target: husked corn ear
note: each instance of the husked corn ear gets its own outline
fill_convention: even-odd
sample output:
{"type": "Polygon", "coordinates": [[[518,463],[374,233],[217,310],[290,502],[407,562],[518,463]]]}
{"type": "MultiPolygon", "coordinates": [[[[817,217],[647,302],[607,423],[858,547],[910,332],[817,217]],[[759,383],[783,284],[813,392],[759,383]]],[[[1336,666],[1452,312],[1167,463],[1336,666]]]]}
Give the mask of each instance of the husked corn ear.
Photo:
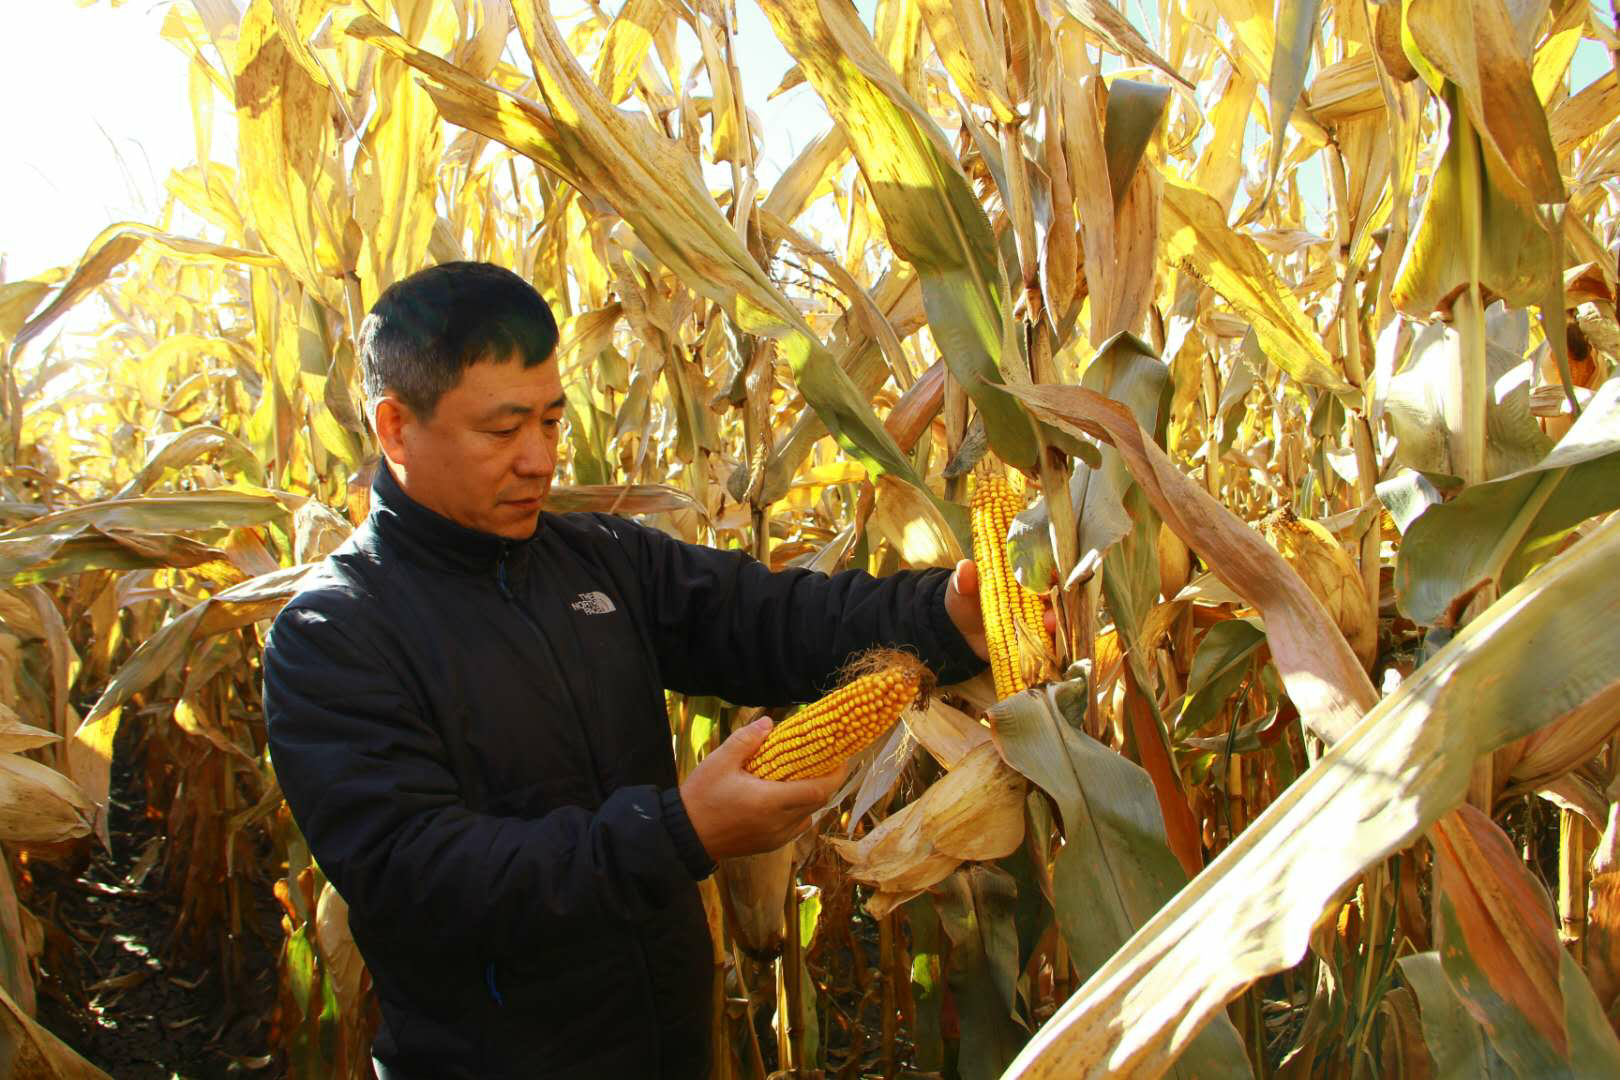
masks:
{"type": "Polygon", "coordinates": [[[1055,649],[1045,626],[1041,596],[1017,582],[1007,558],[1005,544],[1013,518],[1023,509],[1022,501],[1002,475],[992,474],[979,480],[970,503],[970,518],[975,561],[978,568],[980,603],[997,698],[1002,699],[1038,683],[1055,649]]]}
{"type": "Polygon", "coordinates": [[[915,657],[894,650],[877,650],[853,667],[856,677],[778,724],[745,766],[752,774],[768,780],[793,780],[825,776],[887,732],[913,702],[930,674],[915,657]]]}
{"type": "Polygon", "coordinates": [[[1300,517],[1286,507],[1262,520],[1261,530],[1267,540],[1300,576],[1323,604],[1364,667],[1370,669],[1375,658],[1377,638],[1377,622],[1364,590],[1361,576],[1350,556],[1328,530],[1318,522],[1300,517]]]}

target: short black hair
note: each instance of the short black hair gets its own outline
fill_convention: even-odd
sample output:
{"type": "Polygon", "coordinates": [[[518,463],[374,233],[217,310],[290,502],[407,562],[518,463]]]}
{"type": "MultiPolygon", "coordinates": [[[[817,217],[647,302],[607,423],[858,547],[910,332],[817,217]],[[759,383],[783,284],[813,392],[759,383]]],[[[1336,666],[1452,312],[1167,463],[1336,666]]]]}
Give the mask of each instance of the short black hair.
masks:
{"type": "Polygon", "coordinates": [[[558,342],[558,329],[552,311],[532,285],[510,270],[488,263],[459,261],[443,263],[414,273],[387,288],[362,323],[358,337],[359,367],[368,406],[390,391],[420,417],[430,418],[441,397],[456,385],[466,367],[484,360],[504,361],[515,355],[528,368],[551,359],[558,342]]]}

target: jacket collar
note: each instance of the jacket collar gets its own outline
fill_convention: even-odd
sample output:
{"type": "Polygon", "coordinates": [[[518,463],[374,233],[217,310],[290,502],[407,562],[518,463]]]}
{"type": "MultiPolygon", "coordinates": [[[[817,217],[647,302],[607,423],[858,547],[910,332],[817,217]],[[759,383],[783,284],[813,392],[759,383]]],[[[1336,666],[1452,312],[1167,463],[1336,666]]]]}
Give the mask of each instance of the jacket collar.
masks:
{"type": "Polygon", "coordinates": [[[428,566],[473,573],[485,573],[494,571],[503,558],[515,563],[526,563],[528,550],[539,531],[524,540],[513,540],[463,526],[424,506],[410,497],[399,485],[385,460],[379,460],[373,480],[371,514],[373,527],[381,539],[400,548],[413,560],[428,566]]]}

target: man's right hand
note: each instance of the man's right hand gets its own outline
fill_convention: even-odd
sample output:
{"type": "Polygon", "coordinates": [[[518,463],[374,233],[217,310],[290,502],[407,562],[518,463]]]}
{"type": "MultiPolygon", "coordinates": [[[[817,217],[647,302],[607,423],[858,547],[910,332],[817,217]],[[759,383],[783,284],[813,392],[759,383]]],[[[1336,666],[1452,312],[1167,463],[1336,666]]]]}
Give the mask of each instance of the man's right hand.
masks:
{"type": "Polygon", "coordinates": [[[822,807],[842,785],[848,766],[841,765],[834,773],[821,778],[791,781],[764,781],[743,769],[769,733],[773,723],[764,717],[732,733],[722,744],[703,759],[680,786],[680,796],[695,832],[712,859],[774,851],[810,827],[812,813],[822,807]]]}

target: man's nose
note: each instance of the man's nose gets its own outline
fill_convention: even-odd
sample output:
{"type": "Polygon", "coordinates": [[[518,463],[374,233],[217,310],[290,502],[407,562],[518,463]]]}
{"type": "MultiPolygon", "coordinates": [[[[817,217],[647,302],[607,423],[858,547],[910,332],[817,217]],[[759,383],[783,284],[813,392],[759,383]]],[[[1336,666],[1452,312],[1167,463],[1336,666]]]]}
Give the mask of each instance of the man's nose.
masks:
{"type": "Polygon", "coordinates": [[[543,430],[536,429],[532,431],[526,431],[515,465],[515,471],[520,475],[534,477],[544,477],[552,475],[555,470],[557,456],[556,447],[546,436],[543,430]]]}

